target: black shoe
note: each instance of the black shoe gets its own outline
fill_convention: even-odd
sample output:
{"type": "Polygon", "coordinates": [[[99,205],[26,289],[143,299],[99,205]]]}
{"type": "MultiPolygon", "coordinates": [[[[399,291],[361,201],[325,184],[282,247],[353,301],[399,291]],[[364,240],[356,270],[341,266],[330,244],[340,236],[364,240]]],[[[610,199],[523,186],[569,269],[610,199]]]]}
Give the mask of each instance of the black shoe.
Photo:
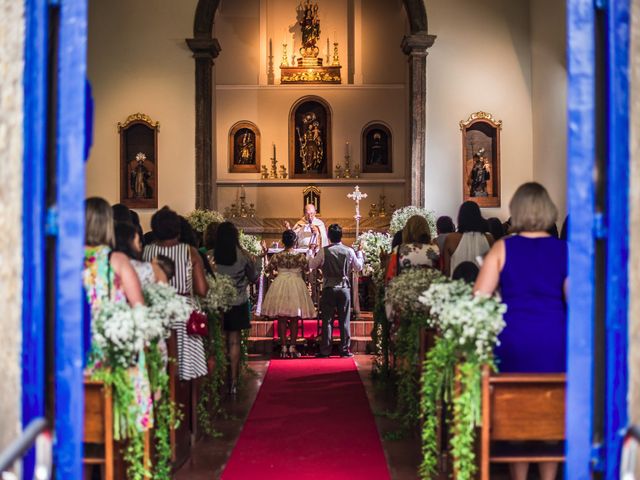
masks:
{"type": "Polygon", "coordinates": [[[330,356],[330,355],[319,353],[318,352],[315,356],[315,358],[329,358],[330,356]]]}
{"type": "Polygon", "coordinates": [[[349,358],[354,357],[354,354],[350,352],[344,352],[340,354],[340,357],[345,358],[349,358]]]}

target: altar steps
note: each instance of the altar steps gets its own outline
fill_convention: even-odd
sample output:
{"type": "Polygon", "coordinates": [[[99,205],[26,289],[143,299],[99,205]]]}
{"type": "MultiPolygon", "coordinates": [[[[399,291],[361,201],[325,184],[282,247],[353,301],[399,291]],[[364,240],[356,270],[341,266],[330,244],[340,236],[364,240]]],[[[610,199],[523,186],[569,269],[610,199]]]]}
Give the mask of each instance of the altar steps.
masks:
{"type": "MultiPolygon", "coordinates": [[[[279,345],[279,340],[276,336],[274,321],[259,319],[254,319],[251,323],[251,329],[249,339],[249,353],[268,354],[273,352],[275,347],[279,345]]],[[[353,353],[360,353],[364,354],[373,352],[373,342],[371,336],[374,322],[370,312],[362,312],[360,319],[351,321],[350,329],[351,331],[351,349],[353,353]]],[[[298,343],[302,345],[307,345],[311,348],[316,343],[318,334],[316,320],[305,320],[304,333],[304,339],[299,338],[298,343]]],[[[339,333],[337,329],[334,329],[334,341],[339,340],[339,333]]]]}

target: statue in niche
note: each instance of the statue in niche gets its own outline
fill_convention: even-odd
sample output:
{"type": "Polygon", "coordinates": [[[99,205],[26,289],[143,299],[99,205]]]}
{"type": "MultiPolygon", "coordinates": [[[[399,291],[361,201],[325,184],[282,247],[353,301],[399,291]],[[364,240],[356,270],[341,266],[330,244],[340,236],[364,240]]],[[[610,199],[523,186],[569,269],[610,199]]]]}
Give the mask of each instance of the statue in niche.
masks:
{"type": "Polygon", "coordinates": [[[304,132],[302,135],[298,127],[297,129],[300,145],[300,158],[303,168],[303,173],[319,170],[324,160],[322,135],[320,129],[320,125],[314,112],[305,115],[303,119],[303,126],[304,132]]]}
{"type": "Polygon", "coordinates": [[[151,188],[148,183],[149,179],[151,178],[151,174],[144,164],[147,159],[145,153],[139,152],[133,162],[134,164],[131,170],[130,179],[130,184],[131,190],[135,199],[147,199],[152,198],[151,188]]]}
{"type": "Polygon", "coordinates": [[[391,156],[392,150],[392,137],[390,129],[384,124],[380,122],[371,122],[364,127],[362,135],[362,173],[391,173],[393,169],[391,156]]]}
{"type": "Polygon", "coordinates": [[[240,144],[239,153],[239,157],[238,164],[243,165],[249,165],[255,163],[255,144],[250,131],[246,130],[242,135],[240,144]]]}
{"type": "Polygon", "coordinates": [[[486,153],[484,148],[480,148],[473,156],[473,167],[468,181],[470,189],[470,197],[488,197],[487,184],[491,177],[489,163],[486,157],[486,153]]]}

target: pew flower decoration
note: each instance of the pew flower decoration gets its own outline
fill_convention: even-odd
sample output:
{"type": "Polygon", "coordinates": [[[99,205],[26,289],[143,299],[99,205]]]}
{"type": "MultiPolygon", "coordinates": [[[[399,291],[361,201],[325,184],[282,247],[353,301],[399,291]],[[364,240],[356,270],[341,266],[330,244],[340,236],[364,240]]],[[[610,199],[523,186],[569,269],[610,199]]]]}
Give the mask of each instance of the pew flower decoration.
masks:
{"type": "Polygon", "coordinates": [[[214,223],[221,223],[225,221],[223,215],[219,212],[213,210],[201,209],[196,209],[189,214],[186,218],[194,230],[201,233],[205,232],[209,224],[214,223]]]}
{"type": "Polygon", "coordinates": [[[205,298],[201,300],[202,307],[209,313],[215,315],[229,310],[237,298],[238,294],[235,284],[229,276],[217,273],[215,276],[207,275],[206,277],[209,289],[205,298]]]}
{"type": "Polygon", "coordinates": [[[361,246],[364,254],[365,262],[362,275],[376,277],[382,267],[380,257],[381,253],[389,254],[391,251],[391,245],[392,237],[387,233],[374,232],[370,230],[360,235],[354,244],[354,248],[358,248],[361,246]]]}
{"type": "Polygon", "coordinates": [[[143,292],[145,303],[148,307],[148,311],[146,320],[147,338],[148,343],[161,339],[165,339],[169,337],[171,327],[188,320],[192,310],[186,297],[178,295],[177,291],[171,286],[164,284],[150,284],[144,287],[143,292]]]}
{"type": "Polygon", "coordinates": [[[436,219],[435,214],[432,210],[428,210],[424,208],[413,206],[407,206],[394,211],[391,218],[389,232],[391,236],[403,229],[407,222],[412,216],[417,215],[424,217],[428,222],[430,229],[432,238],[434,238],[436,233],[436,219]]]}
{"type": "Polygon", "coordinates": [[[428,306],[420,300],[421,293],[430,288],[433,283],[437,284],[446,281],[446,278],[437,270],[430,268],[412,268],[404,271],[399,275],[392,279],[386,290],[385,297],[386,302],[391,304],[394,310],[403,317],[417,316],[422,317],[426,323],[429,316],[429,310],[428,306]]]}
{"type": "Polygon", "coordinates": [[[105,301],[99,307],[93,310],[92,319],[92,345],[94,353],[98,356],[97,360],[105,363],[107,367],[118,367],[125,368],[136,365],[138,355],[144,348],[148,341],[145,329],[147,322],[147,308],[143,306],[130,307],[128,304],[105,301]]]}
{"type": "Polygon", "coordinates": [[[239,242],[241,247],[247,252],[254,256],[258,256],[262,253],[262,249],[260,241],[258,237],[244,233],[244,231],[240,230],[239,235],[239,242]]]}

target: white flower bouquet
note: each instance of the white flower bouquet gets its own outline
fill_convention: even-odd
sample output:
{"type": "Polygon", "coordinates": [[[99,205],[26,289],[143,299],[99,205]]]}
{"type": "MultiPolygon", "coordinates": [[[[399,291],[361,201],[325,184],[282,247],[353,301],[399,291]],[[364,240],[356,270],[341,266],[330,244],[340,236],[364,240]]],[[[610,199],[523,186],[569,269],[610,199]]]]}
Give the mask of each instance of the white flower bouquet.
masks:
{"type": "Polygon", "coordinates": [[[189,214],[186,218],[194,230],[201,233],[205,232],[209,224],[214,223],[221,223],[225,221],[223,215],[219,212],[212,210],[200,209],[196,209],[189,214]]]}
{"type": "Polygon", "coordinates": [[[151,341],[169,337],[171,327],[175,325],[181,325],[188,320],[193,309],[186,297],[179,295],[174,287],[164,284],[150,284],[145,287],[143,291],[145,303],[148,307],[147,324],[147,338],[151,341]]]}
{"type": "Polygon", "coordinates": [[[435,213],[432,211],[424,208],[413,206],[407,206],[394,211],[391,218],[389,232],[391,236],[403,229],[407,222],[412,216],[417,215],[424,217],[427,221],[429,225],[431,233],[431,237],[434,238],[436,234],[436,220],[435,213]]]}
{"type": "Polygon", "coordinates": [[[146,326],[147,308],[143,306],[131,307],[125,303],[117,303],[108,301],[103,303],[92,312],[92,346],[94,353],[98,356],[97,360],[106,362],[106,366],[127,368],[136,365],[138,355],[147,344],[146,326]]]}
{"type": "Polygon", "coordinates": [[[217,273],[215,276],[208,275],[206,277],[209,288],[206,296],[201,302],[204,309],[209,313],[216,314],[229,310],[237,298],[238,294],[236,287],[232,280],[229,276],[217,273]]]}
{"type": "Polygon", "coordinates": [[[425,317],[429,315],[429,307],[420,301],[420,295],[434,283],[446,281],[446,278],[437,270],[429,268],[413,268],[404,271],[399,275],[391,280],[386,290],[385,297],[386,302],[391,303],[395,311],[404,316],[423,316],[425,317]]]}
{"type": "Polygon", "coordinates": [[[354,244],[354,248],[359,248],[361,245],[365,259],[365,265],[363,271],[363,276],[376,276],[381,267],[380,254],[383,253],[391,253],[391,243],[392,239],[390,235],[386,233],[382,233],[371,231],[367,231],[359,236],[354,244]]]}
{"type": "Polygon", "coordinates": [[[435,318],[437,326],[444,338],[457,344],[460,351],[475,355],[480,362],[489,361],[492,357],[494,347],[499,344],[498,337],[506,325],[503,318],[506,308],[498,296],[474,295],[470,286],[461,281],[452,281],[445,284],[433,284],[420,298],[420,302],[431,308],[431,313],[435,318]]]}
{"type": "Polygon", "coordinates": [[[262,249],[259,238],[255,236],[246,234],[241,230],[239,232],[239,241],[242,248],[246,251],[252,255],[257,256],[262,253],[262,249]]]}

